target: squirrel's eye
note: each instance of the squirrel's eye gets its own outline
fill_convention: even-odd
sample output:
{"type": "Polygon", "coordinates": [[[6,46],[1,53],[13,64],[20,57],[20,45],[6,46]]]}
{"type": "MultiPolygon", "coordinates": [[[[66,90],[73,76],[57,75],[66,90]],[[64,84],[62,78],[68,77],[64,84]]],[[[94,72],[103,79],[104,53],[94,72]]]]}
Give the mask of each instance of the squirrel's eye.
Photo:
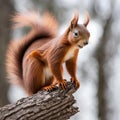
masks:
{"type": "Polygon", "coordinates": [[[73,34],[73,35],[76,39],[79,35],[79,32],[77,31],[76,30],[73,34]]]}

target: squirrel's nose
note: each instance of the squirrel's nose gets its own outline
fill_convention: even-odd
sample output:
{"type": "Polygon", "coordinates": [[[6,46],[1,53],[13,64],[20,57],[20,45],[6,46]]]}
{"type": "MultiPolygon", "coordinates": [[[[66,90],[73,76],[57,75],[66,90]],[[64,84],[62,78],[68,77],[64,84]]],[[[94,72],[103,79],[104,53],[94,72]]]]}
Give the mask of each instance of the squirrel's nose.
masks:
{"type": "Polygon", "coordinates": [[[87,45],[88,43],[89,42],[84,42],[84,45],[87,45]]]}

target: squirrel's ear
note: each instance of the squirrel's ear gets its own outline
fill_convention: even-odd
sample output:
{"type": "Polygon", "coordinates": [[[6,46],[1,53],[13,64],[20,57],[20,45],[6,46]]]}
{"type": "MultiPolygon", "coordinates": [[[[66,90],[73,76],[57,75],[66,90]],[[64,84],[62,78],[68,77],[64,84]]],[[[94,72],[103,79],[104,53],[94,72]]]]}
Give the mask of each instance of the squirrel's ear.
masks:
{"type": "Polygon", "coordinates": [[[79,17],[78,11],[75,11],[74,16],[75,17],[71,20],[70,29],[70,30],[74,29],[77,25],[79,17]]]}
{"type": "Polygon", "coordinates": [[[86,16],[85,21],[83,24],[86,28],[88,24],[90,19],[89,14],[90,13],[86,12],[86,16]]]}

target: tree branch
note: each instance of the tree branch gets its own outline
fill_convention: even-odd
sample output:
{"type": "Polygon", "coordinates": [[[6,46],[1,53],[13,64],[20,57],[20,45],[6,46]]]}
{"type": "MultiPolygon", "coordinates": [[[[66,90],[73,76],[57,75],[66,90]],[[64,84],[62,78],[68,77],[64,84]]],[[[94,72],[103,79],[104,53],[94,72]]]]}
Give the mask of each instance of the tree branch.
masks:
{"type": "Polygon", "coordinates": [[[14,104],[10,104],[0,108],[0,120],[66,120],[70,118],[73,115],[78,112],[78,107],[74,107],[73,104],[76,102],[73,95],[72,95],[76,90],[74,86],[71,82],[67,82],[67,87],[65,90],[56,87],[52,92],[40,91],[36,94],[30,97],[23,98],[19,100],[15,103],[14,104]]]}

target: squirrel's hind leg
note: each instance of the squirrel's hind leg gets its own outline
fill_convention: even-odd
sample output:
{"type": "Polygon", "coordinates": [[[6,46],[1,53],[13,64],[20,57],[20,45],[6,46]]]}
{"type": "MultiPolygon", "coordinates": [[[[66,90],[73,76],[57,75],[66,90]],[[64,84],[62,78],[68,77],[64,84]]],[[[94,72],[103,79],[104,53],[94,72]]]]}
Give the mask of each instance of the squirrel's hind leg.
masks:
{"type": "Polygon", "coordinates": [[[45,80],[44,69],[44,65],[42,61],[35,56],[38,54],[33,53],[35,54],[29,53],[31,54],[27,56],[25,60],[24,58],[23,65],[23,75],[24,83],[26,90],[29,95],[31,95],[37,92],[45,86],[45,80]]]}

